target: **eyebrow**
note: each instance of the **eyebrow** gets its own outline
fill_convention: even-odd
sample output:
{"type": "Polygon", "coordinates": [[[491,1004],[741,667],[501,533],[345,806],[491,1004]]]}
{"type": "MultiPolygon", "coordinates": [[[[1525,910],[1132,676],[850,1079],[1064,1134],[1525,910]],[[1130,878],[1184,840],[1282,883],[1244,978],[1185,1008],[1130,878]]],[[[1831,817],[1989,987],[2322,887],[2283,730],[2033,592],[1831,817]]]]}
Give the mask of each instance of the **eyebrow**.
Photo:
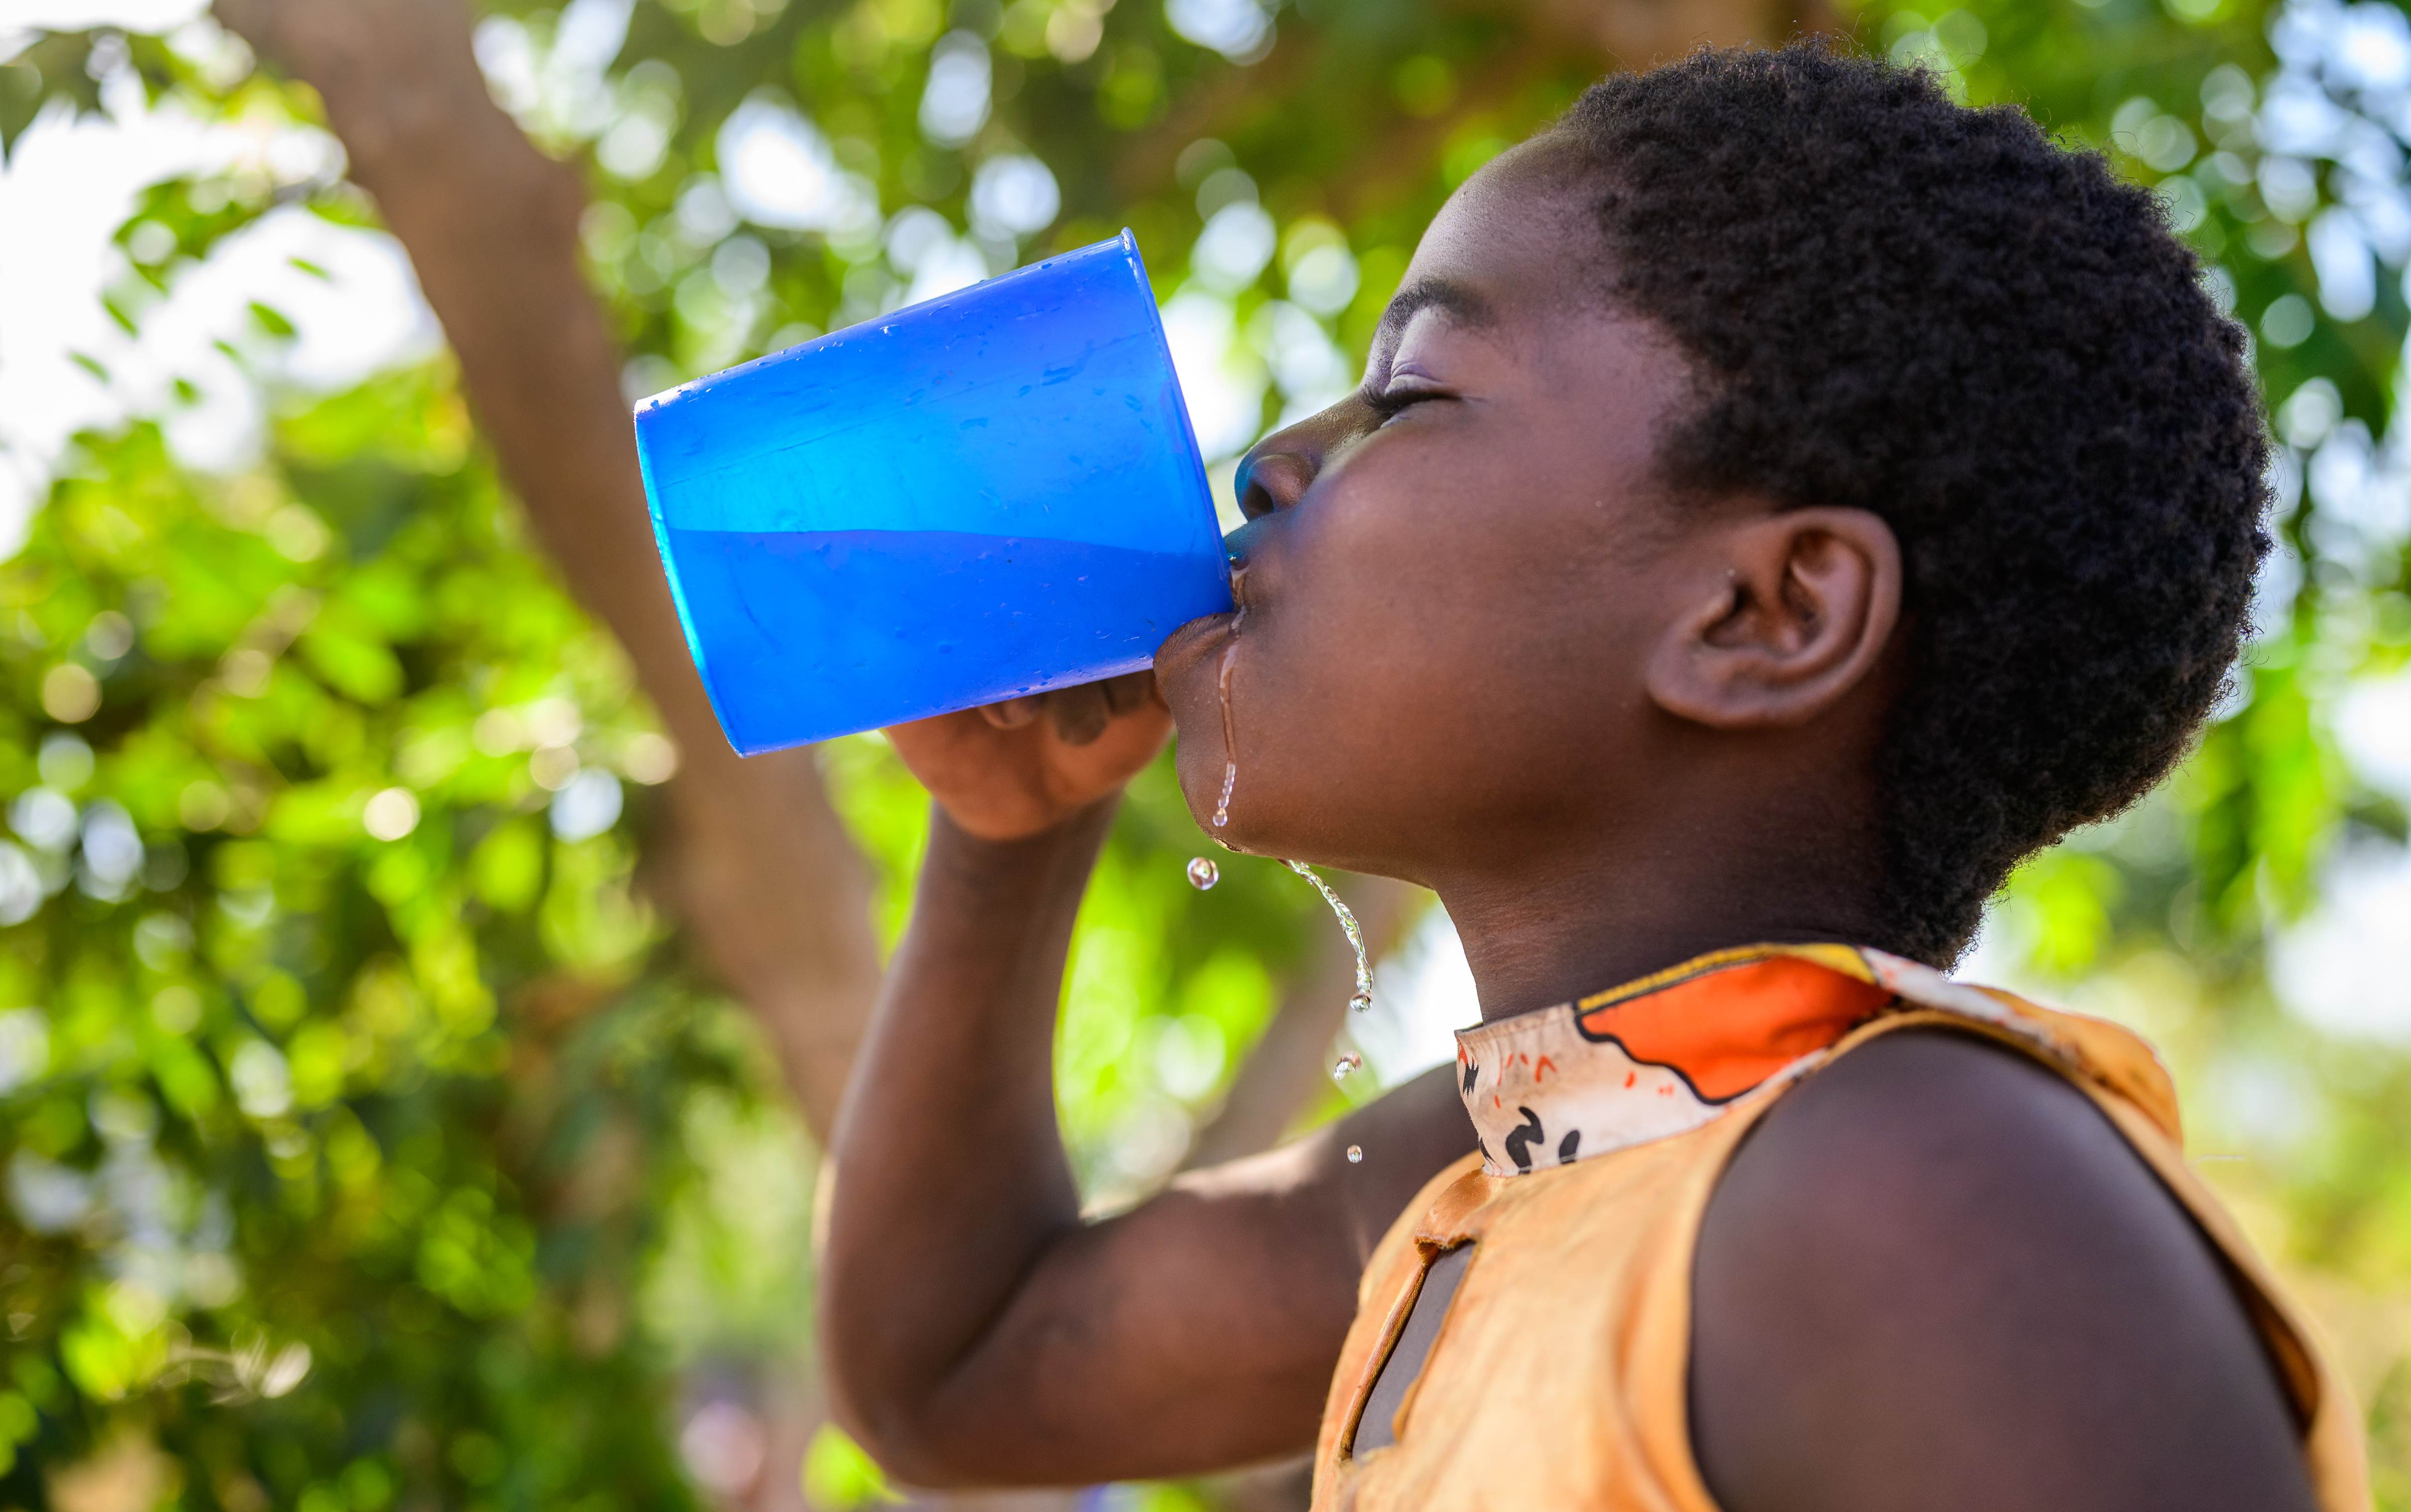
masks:
{"type": "Polygon", "coordinates": [[[1469,328],[1490,328],[1499,323],[1496,307],[1467,286],[1439,277],[1426,277],[1398,291],[1386,305],[1375,334],[1374,345],[1377,349],[1395,342],[1415,315],[1429,308],[1443,312],[1456,324],[1469,328]]]}

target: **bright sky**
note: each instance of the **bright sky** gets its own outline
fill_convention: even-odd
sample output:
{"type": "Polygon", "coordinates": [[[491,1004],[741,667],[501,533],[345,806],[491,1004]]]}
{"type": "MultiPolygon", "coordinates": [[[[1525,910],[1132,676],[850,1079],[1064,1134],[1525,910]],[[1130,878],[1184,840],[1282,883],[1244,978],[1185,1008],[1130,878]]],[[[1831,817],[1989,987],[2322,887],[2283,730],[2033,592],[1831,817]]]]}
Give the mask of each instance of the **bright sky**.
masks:
{"type": "MultiPolygon", "coordinates": [[[[438,335],[400,250],[385,236],[335,227],[298,208],[275,212],[175,281],[169,298],[143,314],[130,338],[102,309],[102,291],[129,278],[127,261],[110,241],[144,186],[182,173],[254,166],[286,183],[340,164],[332,140],[314,131],[254,132],[200,125],[177,110],[150,110],[129,79],[105,90],[109,115],[71,122],[64,110],[48,111],[17,142],[0,180],[0,546],[11,547],[73,433],[138,415],[161,417],[179,453],[196,465],[224,469],[250,456],[260,435],[262,378],[273,386],[336,388],[433,346],[438,335]],[[281,313],[298,329],[291,342],[269,344],[258,333],[248,308],[255,300],[281,313]],[[201,392],[197,403],[177,403],[172,387],[181,377],[201,392]],[[105,384],[74,359],[97,361],[110,375],[105,384]],[[214,345],[222,339],[245,356],[241,366],[214,345]],[[326,270],[324,280],[293,265],[297,257],[326,270]]],[[[87,25],[104,18],[148,29],[187,23],[186,45],[212,46],[215,27],[189,20],[201,7],[190,0],[118,0],[107,6],[53,0],[17,0],[9,19],[29,26],[87,25]]],[[[0,55],[16,45],[0,33],[0,55]]]]}

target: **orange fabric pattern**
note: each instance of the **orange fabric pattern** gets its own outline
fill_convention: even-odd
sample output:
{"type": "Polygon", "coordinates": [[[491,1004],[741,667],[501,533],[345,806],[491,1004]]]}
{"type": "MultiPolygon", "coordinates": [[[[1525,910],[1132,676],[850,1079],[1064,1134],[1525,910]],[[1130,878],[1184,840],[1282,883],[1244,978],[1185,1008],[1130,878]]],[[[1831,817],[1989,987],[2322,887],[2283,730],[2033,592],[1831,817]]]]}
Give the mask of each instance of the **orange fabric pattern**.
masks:
{"type": "Polygon", "coordinates": [[[1595,1157],[1705,1124],[1732,1101],[1767,1083],[1803,1073],[1845,1035],[1897,1000],[1897,989],[1878,976],[1911,963],[1843,945],[1749,947],[1705,956],[1621,989],[1463,1031],[1457,1035],[1460,1087],[1490,1174],[1520,1173],[1595,1157]]]}
{"type": "Polygon", "coordinates": [[[1586,1039],[1615,1042],[1636,1059],[1675,1067],[1702,1098],[1721,1103],[1752,1090],[1793,1062],[1828,1048],[1891,1001],[1891,991],[1809,958],[1776,952],[1715,964],[1675,982],[1637,994],[1616,993],[1577,1002],[1574,1021],[1586,1039]]]}

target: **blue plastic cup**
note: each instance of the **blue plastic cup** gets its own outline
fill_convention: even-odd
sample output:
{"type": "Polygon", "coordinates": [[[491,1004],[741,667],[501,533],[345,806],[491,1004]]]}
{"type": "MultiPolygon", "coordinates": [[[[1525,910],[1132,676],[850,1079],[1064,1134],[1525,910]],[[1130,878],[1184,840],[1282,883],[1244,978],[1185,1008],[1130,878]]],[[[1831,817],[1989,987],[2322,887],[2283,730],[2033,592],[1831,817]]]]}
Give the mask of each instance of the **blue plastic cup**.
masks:
{"type": "Polygon", "coordinates": [[[1129,231],[1120,236],[653,396],[636,406],[636,439],[653,524],[688,642],[725,735],[744,756],[1136,670],[1179,624],[1234,607],[1218,522],[1144,266],[1129,231]]]}

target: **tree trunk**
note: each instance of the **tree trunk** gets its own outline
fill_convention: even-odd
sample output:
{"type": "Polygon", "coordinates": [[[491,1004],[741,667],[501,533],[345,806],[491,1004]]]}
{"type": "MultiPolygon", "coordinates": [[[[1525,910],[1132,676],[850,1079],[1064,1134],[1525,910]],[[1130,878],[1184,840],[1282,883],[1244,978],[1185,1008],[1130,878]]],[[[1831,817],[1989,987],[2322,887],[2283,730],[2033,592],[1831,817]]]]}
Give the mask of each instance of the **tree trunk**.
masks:
{"type": "Polygon", "coordinates": [[[881,973],[865,868],[829,805],[809,750],[738,760],[723,738],[691,663],[657,558],[619,376],[621,359],[579,262],[578,222],[587,199],[577,169],[544,156],[490,97],[471,49],[471,16],[460,0],[218,0],[219,20],[321,95],[329,122],[349,154],[351,178],[374,197],[445,330],[485,437],[575,596],[614,632],[680,754],[670,789],[669,900],[710,968],[765,1020],[813,1135],[826,1135],[881,973]]]}

